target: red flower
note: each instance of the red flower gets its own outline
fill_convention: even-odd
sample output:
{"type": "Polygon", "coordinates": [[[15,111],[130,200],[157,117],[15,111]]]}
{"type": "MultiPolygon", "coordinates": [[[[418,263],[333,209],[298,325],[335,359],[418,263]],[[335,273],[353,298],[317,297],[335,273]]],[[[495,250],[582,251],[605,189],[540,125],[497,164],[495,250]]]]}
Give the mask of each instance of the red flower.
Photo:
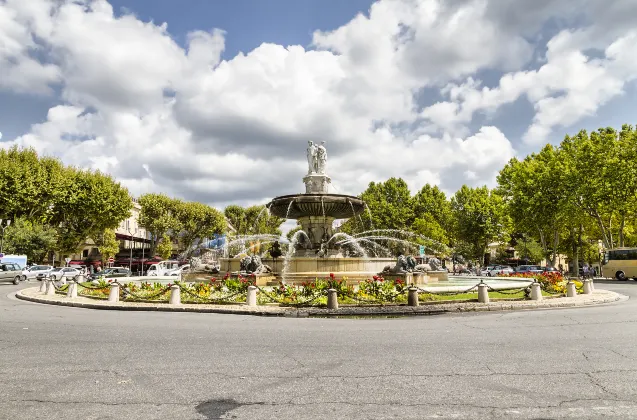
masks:
{"type": "Polygon", "coordinates": [[[167,286],[170,287],[173,285],[170,283],[169,282],[167,286]]]}
{"type": "Polygon", "coordinates": [[[329,275],[331,279],[334,279],[335,277],[334,273],[330,273],[329,275]]]}
{"type": "Polygon", "coordinates": [[[377,281],[379,278],[379,276],[375,275],[373,276],[373,280],[377,281]]]}
{"type": "Polygon", "coordinates": [[[213,276],[210,280],[211,284],[212,283],[216,282],[216,278],[214,277],[213,276]]]}

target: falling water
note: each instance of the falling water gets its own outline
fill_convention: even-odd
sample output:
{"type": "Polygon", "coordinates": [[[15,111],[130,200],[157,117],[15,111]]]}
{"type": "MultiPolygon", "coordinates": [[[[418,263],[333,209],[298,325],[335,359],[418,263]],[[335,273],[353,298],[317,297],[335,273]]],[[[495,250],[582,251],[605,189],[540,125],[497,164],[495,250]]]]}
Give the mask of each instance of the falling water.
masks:
{"type": "Polygon", "coordinates": [[[365,208],[370,221],[370,226],[372,230],[373,228],[373,223],[371,211],[368,205],[365,202],[365,208]]]}
{"type": "Polygon", "coordinates": [[[266,212],[269,218],[270,215],[269,208],[268,206],[264,206],[264,207],[259,213],[255,221],[255,225],[259,226],[258,225],[258,223],[263,213],[266,212]]]}
{"type": "Polygon", "coordinates": [[[287,251],[284,257],[283,267],[282,274],[282,278],[283,282],[285,282],[287,274],[289,270],[289,265],[290,261],[294,254],[296,250],[296,246],[298,242],[301,235],[305,236],[308,241],[309,239],[308,235],[302,230],[298,230],[300,231],[295,232],[290,241],[288,247],[287,251]]]}
{"type": "Polygon", "coordinates": [[[294,200],[291,200],[288,206],[285,218],[288,219],[289,219],[289,214],[292,206],[294,202],[294,200]]]}
{"type": "Polygon", "coordinates": [[[324,197],[321,197],[321,204],[323,217],[325,220],[325,212],[324,201],[324,197]]]}
{"type": "Polygon", "coordinates": [[[344,236],[345,240],[338,243],[351,243],[357,251],[361,254],[363,258],[367,259],[368,256],[365,250],[356,239],[350,235],[343,232],[337,232],[328,240],[327,245],[333,240],[344,236]]]}

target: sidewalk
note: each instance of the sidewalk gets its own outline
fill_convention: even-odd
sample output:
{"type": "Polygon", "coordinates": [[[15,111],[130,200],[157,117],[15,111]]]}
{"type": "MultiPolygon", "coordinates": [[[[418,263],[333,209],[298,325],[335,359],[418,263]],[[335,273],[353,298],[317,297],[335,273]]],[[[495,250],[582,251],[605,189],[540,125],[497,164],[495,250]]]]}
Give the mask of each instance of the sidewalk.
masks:
{"type": "Polygon", "coordinates": [[[218,313],[244,315],[299,317],[369,316],[385,316],[420,315],[467,312],[517,310],[580,307],[616,302],[627,300],[627,296],[610,291],[597,289],[590,295],[581,294],[571,298],[565,297],[545,299],[538,301],[499,301],[487,303],[467,302],[423,302],[417,307],[402,305],[370,306],[353,306],[343,305],[337,310],[329,310],[322,308],[311,307],[303,308],[281,307],[277,305],[262,305],[251,307],[244,304],[240,305],[185,304],[175,305],[164,303],[120,302],[113,303],[81,296],[71,299],[59,294],[48,296],[39,292],[37,287],[23,289],[16,293],[16,298],[28,301],[46,304],[92,309],[134,311],[198,312],[203,313],[218,313]]]}

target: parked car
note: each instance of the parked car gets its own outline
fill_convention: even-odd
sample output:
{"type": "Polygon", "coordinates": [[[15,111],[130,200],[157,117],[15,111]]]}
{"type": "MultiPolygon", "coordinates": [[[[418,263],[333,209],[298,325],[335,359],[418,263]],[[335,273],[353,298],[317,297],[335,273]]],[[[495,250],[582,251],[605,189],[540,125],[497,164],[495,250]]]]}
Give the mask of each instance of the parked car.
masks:
{"type": "Polygon", "coordinates": [[[47,265],[33,265],[22,270],[22,275],[21,279],[24,281],[31,279],[40,279],[50,272],[54,267],[47,265]]]}
{"type": "Polygon", "coordinates": [[[558,273],[560,272],[559,269],[558,269],[554,267],[543,267],[543,272],[548,273],[546,272],[558,273]]]}
{"type": "Polygon", "coordinates": [[[182,274],[187,274],[190,268],[190,264],[186,264],[182,266],[167,272],[166,275],[171,276],[178,276],[182,274]]]}
{"type": "Polygon", "coordinates": [[[514,271],[512,267],[505,265],[499,265],[497,266],[496,266],[491,270],[487,272],[488,277],[489,276],[499,276],[505,274],[510,274],[514,273],[514,271]]]}
{"type": "Polygon", "coordinates": [[[541,266],[535,265],[521,265],[517,267],[516,267],[515,271],[516,273],[520,273],[530,275],[540,274],[544,272],[544,270],[541,266]]]}
{"type": "Polygon", "coordinates": [[[69,267],[58,267],[52,269],[48,274],[48,278],[52,280],[58,280],[64,278],[71,279],[80,274],[81,274],[81,271],[77,269],[69,267]]]}
{"type": "Polygon", "coordinates": [[[131,273],[128,268],[118,267],[111,267],[103,270],[99,272],[94,273],[88,277],[92,279],[97,279],[101,277],[104,278],[113,278],[130,277],[131,273]]]}
{"type": "Polygon", "coordinates": [[[5,262],[0,264],[0,282],[4,282],[9,281],[16,285],[20,282],[22,274],[22,268],[16,263],[9,262],[5,262]]]}
{"type": "Polygon", "coordinates": [[[486,267],[480,269],[479,274],[481,276],[487,276],[491,275],[489,273],[497,267],[496,265],[490,265],[486,267]]]}

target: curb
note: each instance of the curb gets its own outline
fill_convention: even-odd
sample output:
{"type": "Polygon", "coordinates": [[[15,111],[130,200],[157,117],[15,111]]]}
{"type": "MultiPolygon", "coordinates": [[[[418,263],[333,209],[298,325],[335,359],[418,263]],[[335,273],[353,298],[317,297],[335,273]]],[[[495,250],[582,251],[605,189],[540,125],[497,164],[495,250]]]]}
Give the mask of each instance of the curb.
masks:
{"type": "Polygon", "coordinates": [[[309,308],[279,308],[275,310],[243,309],[239,306],[227,307],[179,306],[171,306],[167,304],[145,305],[130,305],[120,302],[116,304],[108,303],[93,303],[47,299],[23,294],[23,291],[37,288],[21,289],[15,293],[15,297],[21,300],[44,304],[88,309],[130,311],[171,312],[210,313],[275,317],[292,317],[299,318],[316,317],[327,318],[350,317],[415,316],[438,315],[446,313],[490,312],[505,311],[585,307],[625,301],[630,297],[618,293],[604,290],[597,290],[598,293],[606,294],[606,297],[599,296],[600,300],[574,301],[559,301],[555,299],[530,303],[534,301],[514,302],[495,302],[487,304],[467,303],[446,303],[422,305],[417,307],[397,306],[371,307],[342,307],[336,310],[309,308]]]}

